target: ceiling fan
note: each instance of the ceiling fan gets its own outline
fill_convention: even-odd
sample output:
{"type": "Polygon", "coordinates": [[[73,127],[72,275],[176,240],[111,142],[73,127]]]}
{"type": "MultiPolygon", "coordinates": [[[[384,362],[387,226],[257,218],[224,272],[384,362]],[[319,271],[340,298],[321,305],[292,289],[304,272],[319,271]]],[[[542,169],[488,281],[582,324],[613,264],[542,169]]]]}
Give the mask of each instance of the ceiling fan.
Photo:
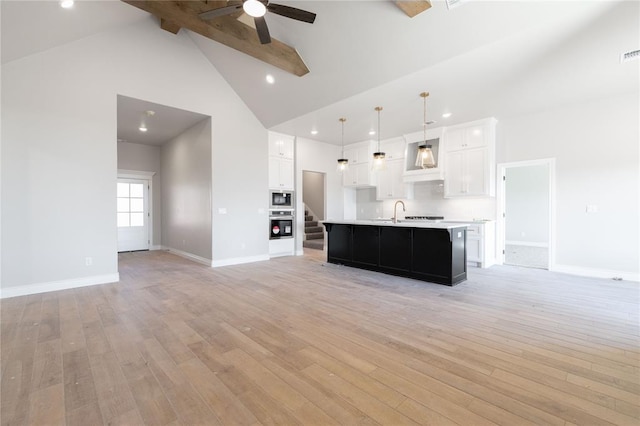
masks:
{"type": "Polygon", "coordinates": [[[267,44],[271,42],[271,38],[269,32],[264,16],[267,11],[273,13],[289,18],[312,24],[315,20],[317,14],[289,6],[279,4],[271,3],[267,0],[244,0],[240,3],[215,9],[197,15],[204,20],[209,20],[214,18],[231,14],[241,9],[248,15],[254,18],[255,26],[261,44],[267,44]]]}

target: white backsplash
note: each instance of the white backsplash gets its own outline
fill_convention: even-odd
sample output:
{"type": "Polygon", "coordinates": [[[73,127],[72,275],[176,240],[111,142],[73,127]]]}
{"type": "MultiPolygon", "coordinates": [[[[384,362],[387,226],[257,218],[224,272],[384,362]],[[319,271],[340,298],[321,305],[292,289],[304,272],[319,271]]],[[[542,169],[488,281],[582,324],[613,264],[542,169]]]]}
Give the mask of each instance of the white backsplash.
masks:
{"type": "MultiPolygon", "coordinates": [[[[398,217],[402,218],[406,215],[425,215],[444,216],[445,219],[454,220],[488,219],[496,220],[496,197],[480,197],[445,199],[442,181],[430,181],[428,182],[418,182],[414,184],[414,198],[409,200],[403,199],[406,207],[406,212],[402,212],[401,206],[398,207],[398,217]]],[[[393,217],[393,210],[396,200],[377,201],[375,188],[357,189],[356,199],[357,207],[357,219],[388,218],[393,217]]]]}

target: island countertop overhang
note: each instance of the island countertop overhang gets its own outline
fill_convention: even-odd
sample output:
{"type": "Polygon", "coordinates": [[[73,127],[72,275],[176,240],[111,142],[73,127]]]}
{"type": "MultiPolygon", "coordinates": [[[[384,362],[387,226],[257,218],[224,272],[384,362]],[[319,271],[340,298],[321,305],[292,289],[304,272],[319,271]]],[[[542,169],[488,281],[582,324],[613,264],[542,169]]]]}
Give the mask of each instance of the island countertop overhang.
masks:
{"type": "Polygon", "coordinates": [[[443,221],[439,222],[413,221],[401,221],[394,223],[390,220],[377,220],[373,219],[367,220],[328,220],[319,221],[324,225],[328,224],[361,225],[366,226],[387,226],[401,228],[415,228],[438,229],[451,229],[470,226],[470,223],[462,222],[451,222],[443,221]]]}

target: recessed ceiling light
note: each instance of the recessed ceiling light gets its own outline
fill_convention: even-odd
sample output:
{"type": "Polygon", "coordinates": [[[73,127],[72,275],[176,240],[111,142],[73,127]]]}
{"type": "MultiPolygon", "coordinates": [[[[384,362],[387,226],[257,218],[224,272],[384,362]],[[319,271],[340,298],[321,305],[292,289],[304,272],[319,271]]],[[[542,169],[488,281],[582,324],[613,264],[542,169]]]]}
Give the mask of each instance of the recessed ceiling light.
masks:
{"type": "Polygon", "coordinates": [[[275,79],[272,74],[267,74],[265,78],[268,84],[274,84],[275,80],[275,79]]]}
{"type": "Polygon", "coordinates": [[[370,135],[374,135],[377,133],[373,130],[370,130],[368,134],[370,135]]]}
{"type": "Polygon", "coordinates": [[[73,7],[74,3],[74,0],[61,0],[59,4],[60,4],[61,7],[67,9],[73,7]]]}
{"type": "Polygon", "coordinates": [[[442,116],[443,118],[447,118],[451,117],[452,113],[448,112],[447,113],[443,113],[442,116]]]}
{"type": "Polygon", "coordinates": [[[145,125],[141,125],[139,128],[139,131],[143,132],[147,132],[148,129],[147,129],[145,125]]]}
{"type": "Polygon", "coordinates": [[[147,110],[146,112],[145,110],[145,114],[150,117],[155,115],[155,111],[151,110],[147,110]]]}
{"type": "Polygon", "coordinates": [[[318,133],[318,131],[316,130],[311,130],[310,134],[311,133],[313,135],[317,135],[318,133]]]}

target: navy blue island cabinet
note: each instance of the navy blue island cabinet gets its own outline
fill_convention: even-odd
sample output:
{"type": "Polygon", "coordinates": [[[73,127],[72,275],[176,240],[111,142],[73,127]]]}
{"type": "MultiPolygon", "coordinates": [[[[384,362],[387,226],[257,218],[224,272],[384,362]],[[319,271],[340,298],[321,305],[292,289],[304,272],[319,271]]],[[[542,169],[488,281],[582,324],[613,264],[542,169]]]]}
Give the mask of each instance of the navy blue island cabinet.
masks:
{"type": "Polygon", "coordinates": [[[466,247],[466,225],[456,224],[441,224],[379,223],[375,221],[323,221],[328,237],[327,262],[359,268],[451,286],[466,280],[467,276],[466,247]]]}

